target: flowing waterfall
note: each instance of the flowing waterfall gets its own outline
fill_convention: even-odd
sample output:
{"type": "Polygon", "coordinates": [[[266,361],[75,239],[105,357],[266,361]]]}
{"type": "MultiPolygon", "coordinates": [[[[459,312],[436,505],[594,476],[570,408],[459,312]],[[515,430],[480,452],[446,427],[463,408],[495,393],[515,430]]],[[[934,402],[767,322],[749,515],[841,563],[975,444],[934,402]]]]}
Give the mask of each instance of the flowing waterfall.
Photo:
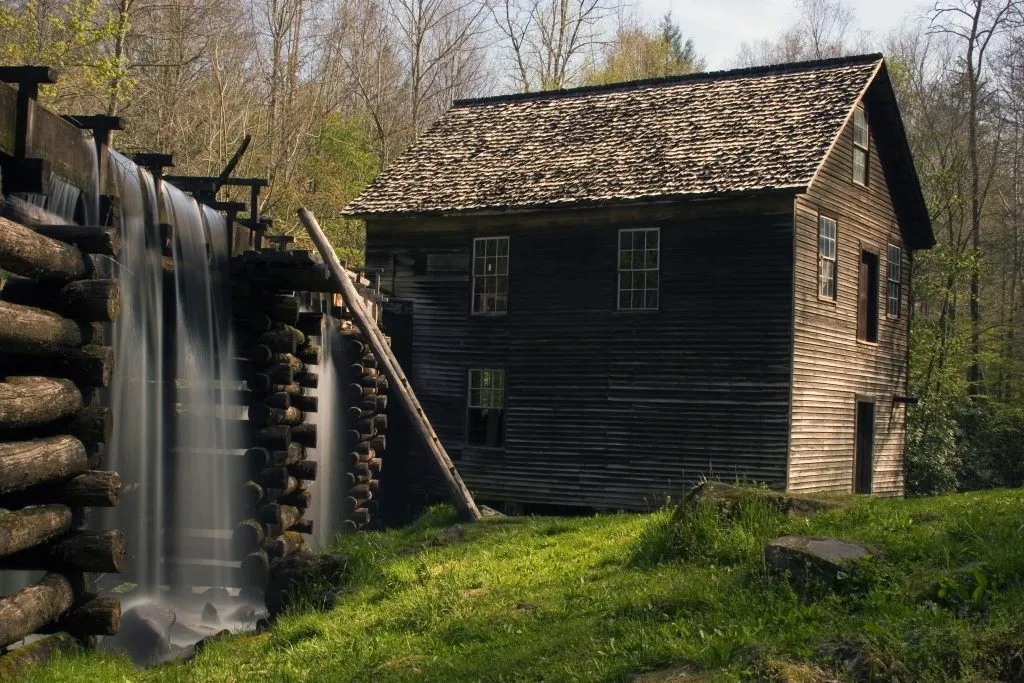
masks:
{"type": "MultiPolygon", "coordinates": [[[[177,402],[175,413],[175,452],[171,490],[174,497],[171,544],[178,554],[192,538],[219,539],[230,538],[230,531],[238,516],[232,512],[239,505],[233,494],[244,480],[241,457],[237,453],[241,440],[229,417],[238,417],[238,408],[227,404],[228,388],[237,388],[239,383],[229,329],[227,226],[222,218],[203,211],[195,199],[165,182],[162,187],[173,230],[176,307],[175,336],[175,370],[177,402]]],[[[228,560],[210,559],[206,564],[215,568],[216,585],[229,585],[228,560]]]]}
{"type": "Polygon", "coordinates": [[[165,345],[160,227],[155,185],[151,175],[117,152],[110,151],[110,168],[120,199],[121,250],[115,265],[122,298],[121,315],[113,326],[113,344],[115,351],[115,371],[110,394],[115,430],[107,449],[110,468],[120,473],[126,488],[118,507],[111,513],[128,536],[129,572],[144,591],[155,590],[164,583],[164,555],[161,538],[165,523],[167,489],[164,477],[168,446],[165,401],[173,399],[173,386],[164,386],[164,351],[165,345]]]}
{"type": "Polygon", "coordinates": [[[330,295],[324,295],[319,302],[315,298],[313,303],[321,303],[324,314],[321,342],[322,355],[317,389],[313,390],[318,398],[318,412],[309,414],[308,419],[317,425],[317,446],[314,457],[318,462],[317,480],[312,484],[312,509],[307,512],[313,521],[313,543],[317,550],[324,550],[335,537],[344,518],[344,499],[341,493],[345,491],[343,466],[345,421],[341,411],[345,403],[340,392],[344,389],[338,374],[338,367],[344,367],[344,340],[340,334],[339,321],[330,315],[330,295]]]}
{"type": "Polygon", "coordinates": [[[74,222],[76,218],[76,211],[81,193],[79,188],[60,176],[51,172],[50,185],[50,191],[46,203],[46,210],[62,218],[65,222],[70,223],[74,222]]]}

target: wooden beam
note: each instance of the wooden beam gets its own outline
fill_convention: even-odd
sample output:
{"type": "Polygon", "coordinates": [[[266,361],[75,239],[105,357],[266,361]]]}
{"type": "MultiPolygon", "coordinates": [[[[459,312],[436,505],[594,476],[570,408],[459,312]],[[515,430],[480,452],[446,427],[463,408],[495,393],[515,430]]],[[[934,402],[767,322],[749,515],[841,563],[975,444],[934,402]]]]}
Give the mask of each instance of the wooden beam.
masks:
{"type": "Polygon", "coordinates": [[[61,241],[74,246],[84,253],[111,256],[117,256],[120,250],[120,238],[118,232],[115,228],[103,226],[83,226],[72,224],[65,225],[39,225],[32,228],[36,232],[47,237],[61,241]]]}
{"type": "Polygon", "coordinates": [[[476,521],[480,519],[480,513],[469,491],[444,448],[405,375],[375,321],[366,311],[362,299],[312,213],[301,207],[297,214],[323,258],[346,305],[353,313],[356,324],[363,333],[390,384],[393,391],[415,433],[434,458],[443,477],[446,486],[464,521],[476,521]]]}
{"type": "Polygon", "coordinates": [[[15,509],[31,505],[58,504],[73,507],[115,507],[119,499],[121,488],[121,477],[115,472],[90,470],[77,475],[65,481],[44,484],[6,495],[0,496],[0,508],[15,509]]]}
{"type": "Polygon", "coordinates": [[[39,234],[31,229],[0,216],[0,267],[16,274],[39,280],[60,280],[67,281],[87,278],[91,269],[90,263],[78,248],[39,234]]]}
{"type": "Polygon", "coordinates": [[[0,377],[15,375],[31,375],[68,378],[78,384],[89,387],[108,387],[112,379],[114,363],[114,352],[110,346],[87,345],[79,348],[70,348],[56,356],[44,357],[8,354],[0,354],[0,377]]]}
{"type": "Polygon", "coordinates": [[[0,350],[6,353],[21,354],[36,356],[65,356],[84,344],[93,344],[96,340],[97,335],[91,327],[62,317],[55,313],[35,308],[0,301],[0,350]]]}
{"type": "Polygon", "coordinates": [[[68,436],[59,436],[22,442],[0,443],[0,494],[16,491],[35,485],[80,474],[88,468],[88,460],[84,445],[78,439],[68,436]]]}
{"type": "Polygon", "coordinates": [[[38,583],[27,587],[0,599],[0,647],[5,647],[37,631],[42,627],[56,620],[71,608],[74,601],[74,589],[67,577],[57,573],[49,573],[38,583]]]}
{"type": "Polygon", "coordinates": [[[82,408],[83,401],[81,393],[74,383],[66,379],[54,379],[43,377],[9,377],[0,384],[0,428],[9,429],[39,426],[73,414],[82,408]]]}
{"type": "Polygon", "coordinates": [[[4,285],[0,295],[4,300],[14,303],[53,311],[74,320],[90,322],[109,322],[118,319],[121,308],[119,284],[114,280],[78,280],[63,285],[46,283],[38,283],[30,278],[12,277],[4,285]]]}
{"type": "Polygon", "coordinates": [[[82,646],[80,641],[68,633],[57,633],[24,646],[15,649],[0,656],[0,680],[9,680],[24,674],[34,667],[48,662],[59,654],[67,654],[80,650],[82,646]]]}
{"type": "Polygon", "coordinates": [[[71,509],[65,505],[37,505],[0,515],[0,557],[10,555],[43,543],[70,530],[72,522],[71,509]]]}
{"type": "Polygon", "coordinates": [[[36,569],[77,572],[118,573],[123,571],[126,554],[124,535],[119,531],[77,530],[48,543],[27,549],[19,553],[0,558],[0,569],[36,569]]]}

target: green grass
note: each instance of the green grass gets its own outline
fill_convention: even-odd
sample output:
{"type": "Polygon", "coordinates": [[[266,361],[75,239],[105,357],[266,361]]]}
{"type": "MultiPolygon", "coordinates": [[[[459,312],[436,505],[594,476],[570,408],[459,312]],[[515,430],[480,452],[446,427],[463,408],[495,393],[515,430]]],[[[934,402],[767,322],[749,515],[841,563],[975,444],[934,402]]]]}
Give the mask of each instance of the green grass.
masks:
{"type": "Polygon", "coordinates": [[[716,680],[755,679],[789,663],[806,663],[840,678],[852,678],[840,659],[855,660],[856,677],[880,680],[1024,680],[1024,491],[1000,491],[907,500],[857,499],[849,507],[808,518],[789,518],[759,502],[745,503],[727,517],[704,505],[674,519],[670,511],[644,515],[602,515],[586,518],[494,518],[466,528],[466,539],[440,545],[434,539],[456,519],[448,508],[435,508],[408,530],[344,537],[334,550],[349,559],[349,578],[336,608],[327,614],[293,610],[267,634],[238,636],[212,644],[192,663],[139,671],[125,660],[89,654],[66,658],[31,673],[24,681],[84,681],[627,680],[636,673],[681,665],[716,680]],[[785,579],[766,576],[759,557],[764,540],[785,533],[833,535],[866,541],[885,549],[886,558],[852,573],[841,595],[821,591],[812,598],[796,594],[785,579]]]}

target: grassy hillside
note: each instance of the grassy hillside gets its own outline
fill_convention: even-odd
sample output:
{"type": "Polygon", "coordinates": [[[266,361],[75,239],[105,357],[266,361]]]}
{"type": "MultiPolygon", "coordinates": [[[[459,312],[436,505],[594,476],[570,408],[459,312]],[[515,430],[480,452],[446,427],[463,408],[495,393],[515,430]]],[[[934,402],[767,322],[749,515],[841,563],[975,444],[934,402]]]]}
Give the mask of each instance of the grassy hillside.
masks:
{"type": "Polygon", "coordinates": [[[627,680],[639,673],[671,668],[720,680],[790,676],[787,680],[874,678],[878,680],[1024,680],[1024,490],[1006,490],[905,501],[858,499],[847,508],[808,518],[789,518],[753,501],[725,520],[708,506],[674,520],[668,511],[645,515],[605,515],[587,518],[492,518],[458,533],[444,531],[456,520],[449,508],[436,509],[405,531],[345,537],[334,550],[349,559],[349,582],[336,608],[328,613],[296,612],[280,620],[270,634],[237,636],[211,645],[193,663],[139,671],[125,661],[93,654],[61,660],[32,674],[26,681],[95,681],[598,680],[627,680]],[[868,541],[886,550],[886,557],[848,578],[840,595],[819,591],[813,598],[796,594],[785,579],[766,576],[759,557],[764,540],[785,533],[834,535],[868,541]]]}

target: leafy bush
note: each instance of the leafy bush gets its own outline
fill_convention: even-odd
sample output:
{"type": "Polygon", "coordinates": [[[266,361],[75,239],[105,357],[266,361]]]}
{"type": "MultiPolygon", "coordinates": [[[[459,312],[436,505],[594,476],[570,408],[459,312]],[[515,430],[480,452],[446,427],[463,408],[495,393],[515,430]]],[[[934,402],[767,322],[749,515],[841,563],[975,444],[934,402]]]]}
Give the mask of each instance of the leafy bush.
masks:
{"type": "Polygon", "coordinates": [[[933,398],[925,398],[907,417],[906,481],[908,491],[917,495],[1000,487],[1015,487],[1024,485],[1024,410],[979,396],[956,402],[944,403],[933,398]]]}

